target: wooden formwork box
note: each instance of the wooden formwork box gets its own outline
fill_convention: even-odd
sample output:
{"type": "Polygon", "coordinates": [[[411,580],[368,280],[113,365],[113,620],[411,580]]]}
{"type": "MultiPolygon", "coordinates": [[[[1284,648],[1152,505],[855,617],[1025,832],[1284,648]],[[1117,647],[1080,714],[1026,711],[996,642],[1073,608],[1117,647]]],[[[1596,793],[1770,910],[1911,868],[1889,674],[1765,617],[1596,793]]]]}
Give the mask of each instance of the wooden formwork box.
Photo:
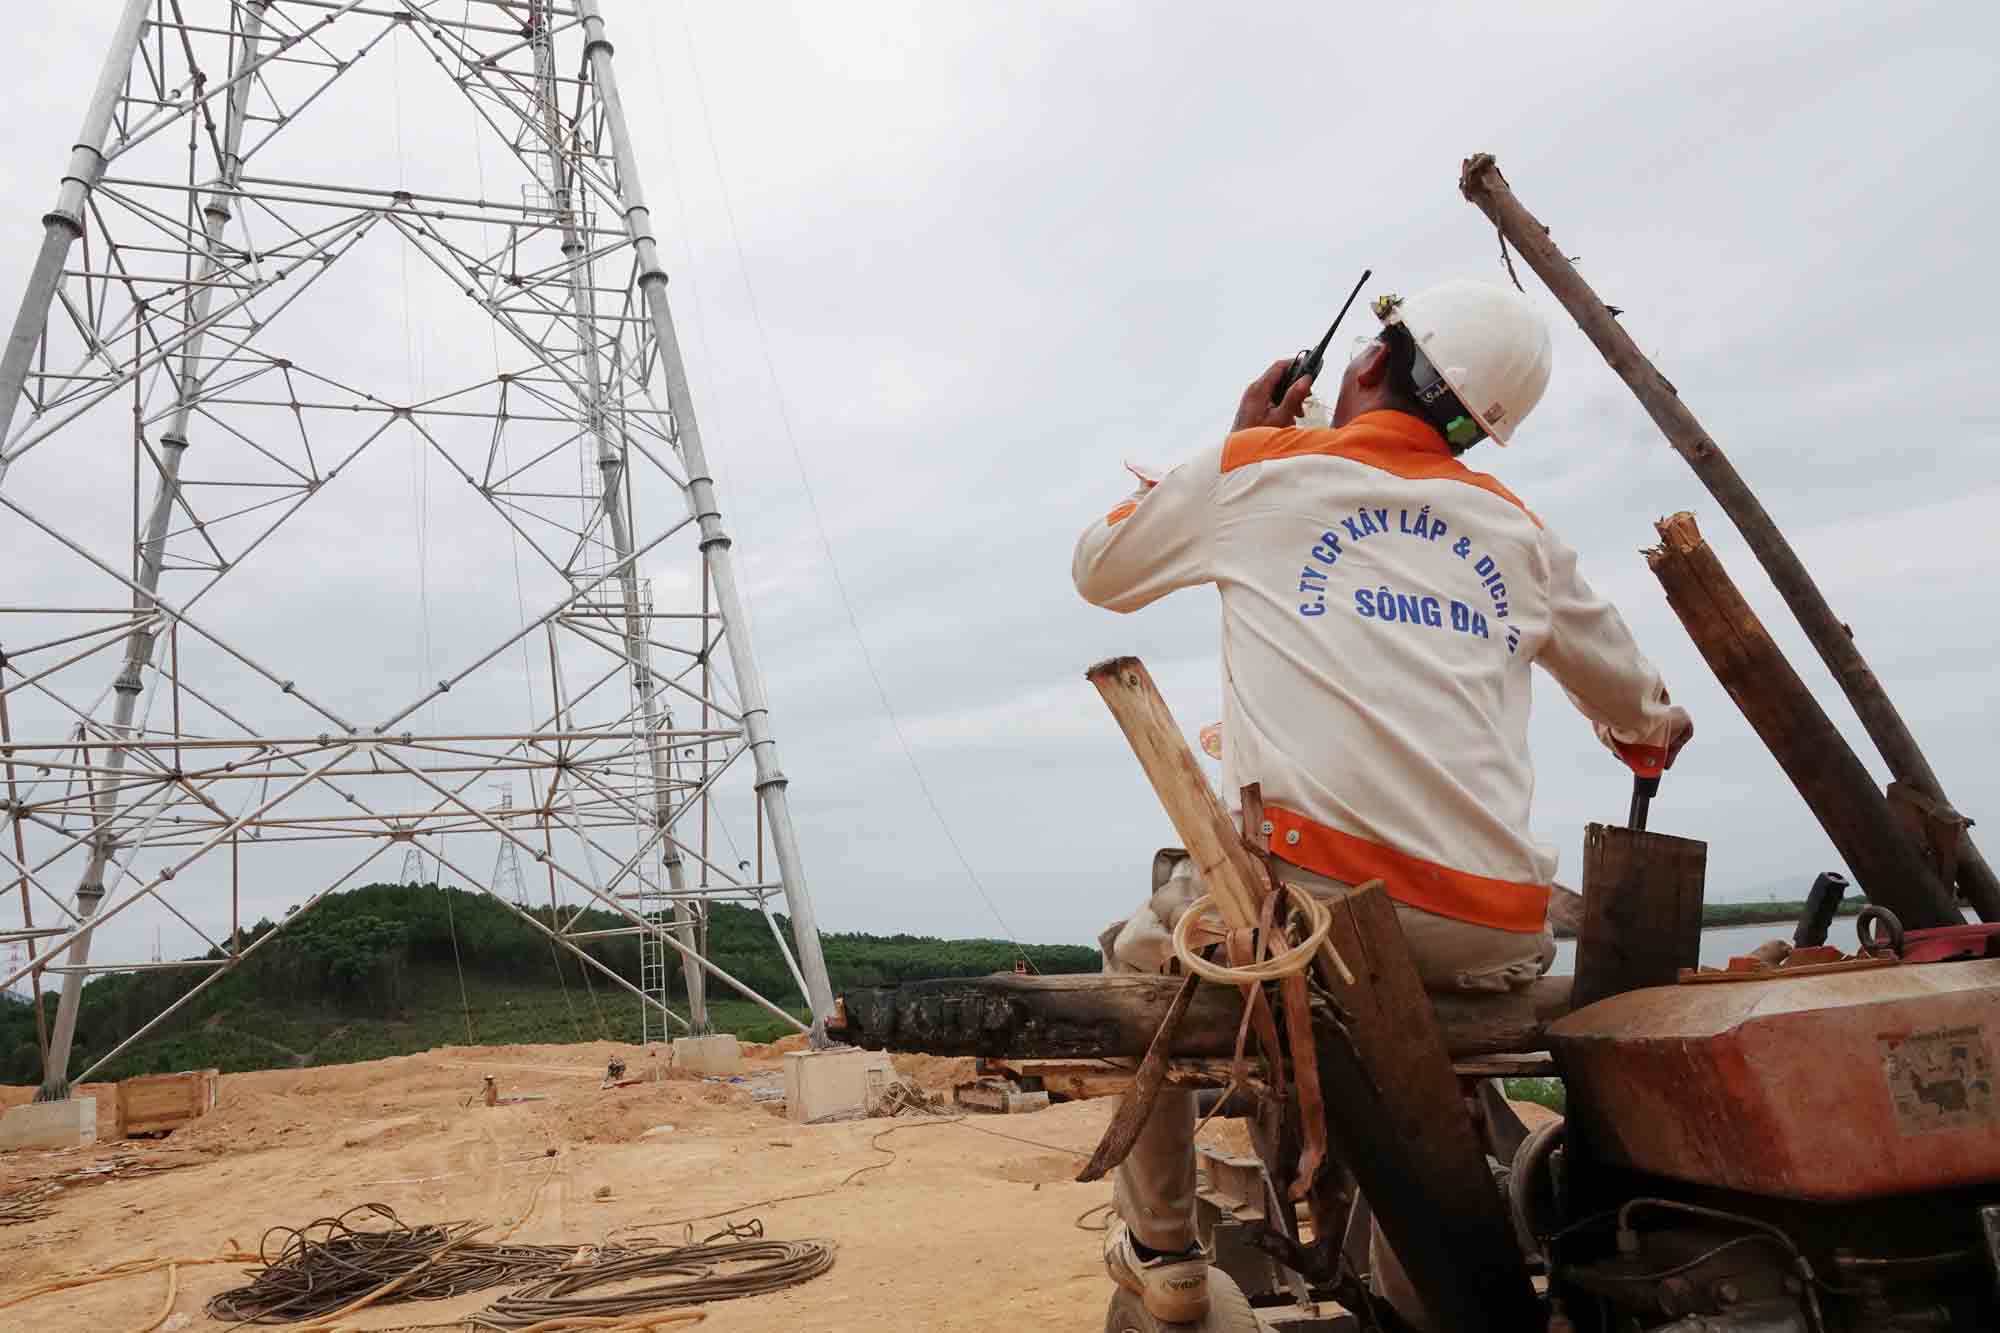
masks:
{"type": "Polygon", "coordinates": [[[126,1137],[172,1130],[207,1113],[216,1105],[220,1071],[212,1068],[170,1074],[137,1076],[118,1083],[118,1110],[123,1133],[126,1137]]]}

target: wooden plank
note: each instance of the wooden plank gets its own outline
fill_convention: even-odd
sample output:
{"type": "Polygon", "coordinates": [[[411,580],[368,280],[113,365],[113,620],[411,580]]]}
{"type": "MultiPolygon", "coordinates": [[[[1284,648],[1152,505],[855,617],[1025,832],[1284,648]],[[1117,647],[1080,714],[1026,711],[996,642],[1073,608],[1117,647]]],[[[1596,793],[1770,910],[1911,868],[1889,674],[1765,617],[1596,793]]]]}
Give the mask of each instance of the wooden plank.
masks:
{"type": "MultiPolygon", "coordinates": [[[[1673,448],[1686,461],[1733,522],[1842,689],[1894,776],[1948,807],[1939,779],[1861,652],[1850,624],[1837,616],[1779,528],[1721,449],[1611,310],[1587,284],[1545,226],[1521,204],[1489,153],[1465,159],[1460,176],[1460,191],[1494,223],[1505,242],[1511,242],[1630,389],[1673,448]]],[[[2000,879],[1967,837],[1959,843],[1956,871],[1960,887],[1985,921],[2000,921],[2000,879]]]]}
{"type": "Polygon", "coordinates": [[[1748,971],[1687,971],[1678,978],[1678,984],[1727,984],[1774,981],[1810,976],[1849,973],[1904,965],[1898,957],[1863,957],[1828,963],[1803,964],[1795,967],[1769,967],[1748,971]]]}
{"type": "Polygon", "coordinates": [[[1336,986],[1333,997],[1349,1016],[1344,1030],[1328,1019],[1317,1023],[1319,1064],[1329,1090],[1326,1121],[1339,1158],[1354,1174],[1385,1236],[1428,1310],[1433,1326],[1472,1333],[1539,1327],[1538,1308],[1523,1259],[1447,1056],[1445,1038],[1404,941],[1392,902],[1379,884],[1350,893],[1335,904],[1334,940],[1359,973],[1355,984],[1336,986]]]}
{"type": "Polygon", "coordinates": [[[1531,1078],[1556,1076],[1559,1071],[1552,1057],[1541,1053],[1479,1056],[1454,1059],[1454,1071],[1460,1078],[1531,1078]]]}
{"type": "MultiPolygon", "coordinates": [[[[1105,1060],[989,1060],[980,1060],[977,1072],[1025,1084],[1031,1082],[1053,1094],[1073,1101],[1121,1095],[1131,1087],[1136,1071],[1130,1063],[1105,1060]]],[[[1222,1060],[1177,1060],[1166,1065],[1165,1082],[1170,1086],[1190,1088],[1224,1088],[1231,1082],[1231,1062],[1222,1060]]]]}
{"type": "MultiPolygon", "coordinates": [[[[1180,983],[1177,977],[1087,974],[1024,977],[1007,972],[984,977],[943,979],[846,990],[828,1031],[844,1041],[864,1048],[945,1056],[980,1056],[1007,1061],[1140,1058],[1144,1054],[1180,983]]],[[[1519,991],[1488,995],[1432,994],[1431,1008],[1453,1058],[1547,1050],[1546,1027],[1569,1010],[1571,977],[1550,975],[1519,991]]],[[[1193,995],[1169,1053],[1178,1059],[1229,1059],[1242,1015],[1242,995],[1227,987],[1204,986],[1193,995]]]]}
{"type": "Polygon", "coordinates": [[[1648,564],[1666,592],[1667,599],[1722,684],[1811,809],[1868,897],[1894,911],[1907,927],[1954,924],[1961,920],[1946,888],[1910,842],[1871,777],[1771,637],[1700,534],[1692,514],[1680,513],[1657,522],[1661,545],[1646,552],[1648,564]]]}
{"type": "Polygon", "coordinates": [[[1674,984],[1681,969],[1698,966],[1707,844],[1663,834],[1593,823],[1587,826],[1584,845],[1583,896],[1584,916],[1579,934],[1573,1004],[1579,1007],[1631,989],[1674,984]]]}

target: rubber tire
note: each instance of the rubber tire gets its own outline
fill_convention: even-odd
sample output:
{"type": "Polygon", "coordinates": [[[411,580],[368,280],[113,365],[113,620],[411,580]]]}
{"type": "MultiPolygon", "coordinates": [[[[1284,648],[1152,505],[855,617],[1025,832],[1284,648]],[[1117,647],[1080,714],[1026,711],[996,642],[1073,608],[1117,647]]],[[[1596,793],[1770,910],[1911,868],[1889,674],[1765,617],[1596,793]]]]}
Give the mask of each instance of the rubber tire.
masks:
{"type": "Polygon", "coordinates": [[[1230,1277],[1211,1265],[1208,1275],[1209,1311],[1206,1317],[1196,1323],[1166,1323],[1149,1313],[1138,1295],[1123,1287],[1116,1287],[1105,1323],[1105,1333],[1259,1333],[1261,1326],[1248,1300],[1230,1277]]]}

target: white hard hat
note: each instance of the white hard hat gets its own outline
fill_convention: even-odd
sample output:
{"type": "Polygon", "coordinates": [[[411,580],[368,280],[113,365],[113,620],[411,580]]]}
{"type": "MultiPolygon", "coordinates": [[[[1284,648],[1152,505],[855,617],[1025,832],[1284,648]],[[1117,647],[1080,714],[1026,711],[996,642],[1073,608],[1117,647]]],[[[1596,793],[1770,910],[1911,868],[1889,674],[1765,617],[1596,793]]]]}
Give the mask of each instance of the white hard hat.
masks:
{"type": "Polygon", "coordinates": [[[1552,347],[1546,322],[1524,295],[1487,282],[1452,279],[1410,298],[1384,297],[1374,307],[1385,326],[1400,324],[1409,331],[1415,344],[1482,429],[1503,446],[1542,397],[1550,378],[1552,347]]]}

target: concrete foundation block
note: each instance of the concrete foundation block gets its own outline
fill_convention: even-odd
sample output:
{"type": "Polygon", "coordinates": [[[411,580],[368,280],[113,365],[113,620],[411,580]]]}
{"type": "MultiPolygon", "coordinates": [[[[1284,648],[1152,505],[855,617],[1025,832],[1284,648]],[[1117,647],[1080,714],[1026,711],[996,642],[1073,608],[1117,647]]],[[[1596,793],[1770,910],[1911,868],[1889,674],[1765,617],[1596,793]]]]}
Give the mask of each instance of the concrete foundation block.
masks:
{"type": "Polygon", "coordinates": [[[811,1124],[864,1117],[879,1102],[889,1086],[898,1079],[889,1053],[848,1048],[831,1050],[785,1052],[783,1060],[788,1118],[795,1123],[811,1124]]]}
{"type": "Polygon", "coordinates": [[[97,1102],[89,1097],[58,1102],[32,1103],[11,1108],[0,1115],[0,1150],[70,1148],[94,1144],[97,1140],[97,1102]]]}
{"type": "Polygon", "coordinates": [[[728,1076],[741,1073],[743,1068],[740,1047],[736,1036],[727,1033],[707,1036],[675,1038],[672,1043],[674,1067],[703,1075],[728,1076]]]}

